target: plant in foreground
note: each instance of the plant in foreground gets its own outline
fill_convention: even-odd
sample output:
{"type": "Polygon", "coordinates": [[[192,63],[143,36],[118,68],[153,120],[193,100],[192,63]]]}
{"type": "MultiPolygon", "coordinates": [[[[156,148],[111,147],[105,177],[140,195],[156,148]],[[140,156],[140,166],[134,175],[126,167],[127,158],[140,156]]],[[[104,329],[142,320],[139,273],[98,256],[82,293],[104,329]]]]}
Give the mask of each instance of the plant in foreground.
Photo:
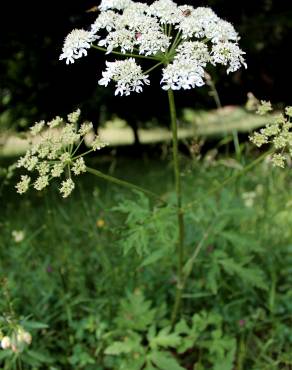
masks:
{"type": "MultiPolygon", "coordinates": [[[[261,147],[265,144],[270,144],[273,148],[274,153],[271,157],[271,161],[274,166],[284,168],[289,158],[291,161],[292,155],[292,120],[291,122],[292,114],[292,106],[287,106],[282,114],[274,115],[269,117],[269,123],[263,128],[259,132],[255,132],[250,138],[250,139],[257,147],[261,147]]],[[[261,115],[265,115],[273,110],[270,102],[262,101],[258,109],[257,113],[261,115]]]]}
{"type": "MultiPolygon", "coordinates": [[[[88,49],[92,48],[121,57],[121,60],[106,61],[106,69],[98,83],[103,86],[108,86],[112,81],[115,86],[115,95],[128,95],[134,92],[140,93],[146,85],[150,85],[150,72],[157,68],[162,67],[161,87],[167,91],[170,112],[173,143],[173,163],[175,182],[178,233],[177,252],[178,273],[176,289],[176,296],[171,319],[171,327],[175,325],[180,307],[185,280],[183,267],[185,262],[184,247],[185,242],[184,211],[182,201],[182,190],[178,148],[177,123],[174,90],[186,90],[204,85],[205,71],[209,66],[224,65],[228,72],[233,72],[246,65],[243,57],[244,53],[238,45],[239,37],[233,26],[220,18],[209,8],[202,7],[196,8],[188,5],[178,6],[171,0],[158,0],[149,5],[129,0],[103,0],[99,7],[100,13],[88,31],[76,28],[66,37],[60,59],[65,59],[68,64],[86,55],[88,49]],[[151,67],[145,70],[137,62],[138,58],[154,63],[151,67]]],[[[160,199],[159,197],[147,190],[86,167],[82,155],[75,156],[78,148],[74,149],[74,144],[80,140],[84,133],[75,129],[75,113],[73,121],[69,119],[69,123],[64,126],[57,141],[51,136],[44,140],[42,145],[38,145],[19,161],[19,165],[30,171],[35,168],[40,174],[33,184],[38,191],[46,187],[51,179],[65,173],[67,178],[62,184],[60,190],[63,196],[68,196],[75,186],[70,173],[78,174],[86,171],[110,181],[141,191],[150,196],[160,199]]],[[[30,177],[24,175],[17,187],[19,193],[26,191],[31,181],[30,177]]],[[[46,125],[42,122],[34,126],[33,133],[38,133],[46,125]]],[[[49,123],[50,128],[55,124],[49,123]]]]}

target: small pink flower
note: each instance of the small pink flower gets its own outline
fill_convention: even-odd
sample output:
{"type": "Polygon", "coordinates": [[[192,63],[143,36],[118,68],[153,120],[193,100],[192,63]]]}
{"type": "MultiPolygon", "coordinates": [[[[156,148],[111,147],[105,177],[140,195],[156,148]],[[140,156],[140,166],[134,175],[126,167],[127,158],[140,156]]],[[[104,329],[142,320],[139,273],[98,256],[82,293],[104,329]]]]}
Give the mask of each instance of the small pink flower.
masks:
{"type": "Polygon", "coordinates": [[[238,322],[238,324],[240,327],[244,327],[246,323],[247,322],[243,319],[240,319],[238,322]]]}

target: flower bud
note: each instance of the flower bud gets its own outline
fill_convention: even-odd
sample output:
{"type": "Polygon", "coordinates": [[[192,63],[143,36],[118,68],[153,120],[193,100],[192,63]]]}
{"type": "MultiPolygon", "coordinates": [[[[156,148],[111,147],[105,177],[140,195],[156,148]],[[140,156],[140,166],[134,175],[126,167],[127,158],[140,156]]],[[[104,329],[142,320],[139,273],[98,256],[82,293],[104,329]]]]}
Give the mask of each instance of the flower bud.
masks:
{"type": "Polygon", "coordinates": [[[1,345],[2,349],[5,349],[3,350],[10,348],[11,344],[11,340],[10,337],[6,336],[4,336],[1,341],[1,345]]]}

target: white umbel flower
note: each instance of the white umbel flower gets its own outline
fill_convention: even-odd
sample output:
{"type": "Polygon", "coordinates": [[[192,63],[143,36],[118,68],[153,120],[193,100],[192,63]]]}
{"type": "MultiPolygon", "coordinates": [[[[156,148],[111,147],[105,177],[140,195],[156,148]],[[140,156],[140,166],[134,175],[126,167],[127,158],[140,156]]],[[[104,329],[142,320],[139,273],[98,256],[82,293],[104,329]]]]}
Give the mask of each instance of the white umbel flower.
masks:
{"type": "Polygon", "coordinates": [[[59,190],[62,195],[63,198],[66,198],[71,194],[75,187],[75,184],[71,178],[68,179],[62,182],[61,187],[59,190]]]}
{"type": "Polygon", "coordinates": [[[80,131],[78,131],[81,136],[87,135],[89,132],[93,130],[93,126],[92,122],[86,122],[82,123],[82,124],[79,130],[80,131]]]}
{"type": "Polygon", "coordinates": [[[116,86],[115,95],[130,95],[130,93],[134,91],[140,93],[143,89],[143,84],[148,85],[150,82],[148,78],[148,75],[144,75],[140,66],[136,62],[134,58],[130,58],[124,61],[106,62],[107,69],[102,73],[103,77],[98,82],[100,85],[107,86],[111,80],[116,82],[116,86]]]}
{"type": "Polygon", "coordinates": [[[46,175],[38,177],[33,186],[34,186],[35,189],[39,191],[43,190],[43,189],[49,185],[49,177],[46,175]]]}
{"type": "Polygon", "coordinates": [[[86,172],[86,167],[84,159],[81,157],[82,158],[78,158],[74,163],[72,167],[72,170],[75,175],[79,175],[86,172]]]}
{"type": "Polygon", "coordinates": [[[45,124],[45,121],[43,120],[39,122],[34,123],[36,124],[30,128],[31,132],[32,135],[35,136],[41,132],[45,124]]]}
{"type": "Polygon", "coordinates": [[[156,54],[159,52],[166,52],[170,45],[170,38],[159,30],[154,30],[151,32],[142,32],[138,33],[138,37],[136,33],[136,43],[139,47],[139,54],[143,54],[147,56],[156,54]]]}
{"type": "MultiPolygon", "coordinates": [[[[103,148],[106,144],[97,136],[93,139],[92,149],[82,154],[77,154],[87,134],[93,130],[93,124],[87,121],[82,123],[79,129],[77,124],[81,114],[79,108],[75,112],[71,113],[67,116],[69,123],[59,117],[41,125],[39,133],[39,139],[36,144],[32,144],[24,156],[19,159],[17,163],[17,167],[22,167],[30,172],[35,171],[37,176],[32,180],[30,176],[22,175],[20,180],[16,186],[17,192],[21,194],[25,193],[28,189],[31,182],[33,182],[33,188],[40,191],[49,185],[52,180],[63,176],[66,178],[86,172],[86,166],[83,157],[88,152],[103,148]]],[[[62,183],[63,194],[69,194],[74,188],[70,187],[71,181],[67,182],[62,183]]]]}
{"type": "Polygon", "coordinates": [[[69,33],[66,38],[63,46],[62,53],[59,58],[61,60],[66,58],[66,64],[73,63],[75,59],[78,59],[82,57],[87,55],[87,51],[90,47],[92,42],[99,38],[94,33],[90,31],[86,31],[82,29],[75,29],[69,33]]]}
{"type": "Polygon", "coordinates": [[[234,72],[238,70],[242,65],[246,68],[247,66],[244,60],[243,55],[246,53],[241,50],[237,44],[230,42],[223,42],[213,45],[211,55],[211,60],[214,65],[219,64],[223,65],[228,66],[227,70],[227,74],[230,72],[234,72]]]}
{"type": "MultiPolygon", "coordinates": [[[[194,7],[190,5],[178,6],[174,0],[155,0],[151,4],[127,0],[102,0],[98,17],[92,25],[90,34],[99,39],[96,48],[106,52],[106,54],[122,54],[130,59],[113,62],[106,61],[106,69],[98,83],[103,86],[107,86],[110,81],[114,81],[116,86],[115,95],[129,95],[133,92],[141,92],[144,86],[150,83],[148,77],[134,61],[138,58],[148,58],[157,64],[148,69],[149,73],[163,64],[161,85],[163,89],[188,89],[204,85],[204,70],[208,64],[220,64],[226,66],[227,73],[233,72],[246,65],[243,55],[245,54],[238,46],[239,37],[232,24],[218,17],[213,10],[208,7],[194,7]]],[[[85,47],[77,48],[76,58],[83,54],[90,45],[89,41],[85,47]]],[[[72,56],[69,52],[69,63],[72,56]]]]}
{"type": "Polygon", "coordinates": [[[30,177],[26,175],[22,175],[21,177],[21,181],[19,181],[16,185],[17,193],[22,194],[24,193],[28,190],[30,182],[31,182],[31,178],[30,177]]]}
{"type": "Polygon", "coordinates": [[[217,22],[211,22],[208,26],[205,31],[205,34],[206,38],[210,39],[213,43],[225,42],[230,41],[238,41],[239,37],[232,24],[226,21],[220,19],[219,18],[217,22]]]}
{"type": "Polygon", "coordinates": [[[208,31],[208,29],[218,22],[219,18],[210,8],[204,7],[200,7],[195,9],[191,9],[191,7],[182,6],[180,7],[181,13],[181,18],[180,22],[175,27],[182,32],[182,38],[185,39],[194,37],[198,38],[202,38],[207,37],[206,34],[208,31]],[[189,13],[185,14],[189,8],[189,13]]]}
{"type": "Polygon", "coordinates": [[[115,48],[120,48],[121,52],[124,53],[133,51],[135,41],[135,32],[127,29],[119,29],[108,34],[106,38],[99,41],[98,44],[99,46],[106,47],[107,51],[107,54],[112,52],[115,48]]]}
{"type": "Polygon", "coordinates": [[[204,69],[197,63],[191,59],[184,58],[180,59],[175,59],[173,63],[169,64],[166,68],[163,69],[163,76],[161,82],[163,90],[173,89],[171,90],[189,89],[202,86],[204,83],[203,79],[204,75],[204,69]]]}
{"type": "Polygon", "coordinates": [[[120,16],[112,10],[109,10],[105,12],[101,12],[95,21],[91,26],[91,30],[94,34],[101,30],[105,29],[108,33],[109,32],[116,28],[116,24],[117,20],[120,16]]]}
{"type": "Polygon", "coordinates": [[[161,24],[173,24],[178,23],[181,17],[181,13],[176,4],[171,0],[158,0],[153,2],[149,7],[148,13],[154,16],[158,17],[161,24]]]}
{"type": "Polygon", "coordinates": [[[181,44],[177,49],[177,53],[175,57],[175,59],[183,59],[194,60],[197,64],[205,67],[208,61],[209,63],[210,59],[210,56],[207,45],[205,43],[198,41],[186,41],[181,44]]]}
{"type": "Polygon", "coordinates": [[[99,8],[101,11],[105,11],[110,9],[121,10],[122,10],[129,6],[132,2],[131,0],[102,0],[100,5],[99,8]]]}
{"type": "Polygon", "coordinates": [[[94,151],[99,150],[107,146],[108,144],[106,143],[97,135],[94,139],[91,144],[93,152],[94,151]]]}

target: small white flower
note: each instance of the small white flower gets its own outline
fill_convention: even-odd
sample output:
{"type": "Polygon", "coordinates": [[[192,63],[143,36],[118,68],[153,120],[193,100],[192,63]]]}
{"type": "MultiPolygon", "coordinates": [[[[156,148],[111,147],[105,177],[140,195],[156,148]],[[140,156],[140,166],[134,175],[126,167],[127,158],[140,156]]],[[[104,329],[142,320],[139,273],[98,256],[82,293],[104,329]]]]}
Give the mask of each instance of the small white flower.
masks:
{"type": "Polygon", "coordinates": [[[42,176],[38,177],[36,181],[34,183],[34,185],[33,185],[36,190],[40,191],[42,190],[49,185],[49,178],[46,174],[46,176],[42,176]]]}
{"type": "Polygon", "coordinates": [[[6,336],[4,336],[1,341],[1,345],[2,349],[9,349],[11,346],[11,341],[10,337],[6,336]]]}
{"type": "Polygon", "coordinates": [[[23,241],[25,237],[25,232],[22,230],[13,230],[11,234],[12,236],[12,237],[16,243],[19,243],[23,241]]]}
{"type": "Polygon", "coordinates": [[[36,167],[37,170],[41,176],[46,175],[50,170],[50,166],[48,162],[47,161],[43,161],[39,163],[36,167]]]}
{"type": "Polygon", "coordinates": [[[181,59],[175,59],[173,62],[163,69],[163,76],[161,82],[163,90],[173,89],[171,90],[189,89],[204,85],[204,69],[197,63],[192,59],[183,58],[181,59]]]}
{"type": "Polygon", "coordinates": [[[73,124],[76,124],[78,121],[80,117],[81,111],[79,108],[77,110],[69,114],[68,115],[67,117],[69,122],[73,124]]]}
{"type": "Polygon", "coordinates": [[[28,332],[25,331],[23,334],[23,341],[28,345],[30,345],[32,341],[32,335],[28,332]]]}
{"type": "Polygon", "coordinates": [[[182,60],[184,58],[190,60],[194,60],[195,64],[205,67],[207,63],[210,59],[210,57],[207,45],[205,43],[198,41],[186,41],[181,44],[177,49],[177,53],[174,59],[178,59],[182,60]]]}
{"type": "Polygon", "coordinates": [[[247,66],[242,55],[246,54],[239,47],[236,43],[228,42],[222,42],[213,45],[211,53],[211,58],[212,64],[216,65],[217,64],[221,64],[227,66],[228,64],[227,74],[230,72],[234,72],[238,70],[242,65],[246,68],[247,66]]]}
{"type": "Polygon", "coordinates": [[[17,193],[22,194],[24,193],[28,190],[30,182],[31,182],[31,178],[29,176],[25,175],[21,175],[21,181],[16,184],[17,193]]]}
{"type": "Polygon", "coordinates": [[[83,122],[79,130],[79,134],[82,136],[86,135],[87,134],[92,130],[93,130],[93,124],[90,122],[83,122]]]}
{"type": "Polygon", "coordinates": [[[38,162],[38,157],[34,155],[31,155],[31,153],[29,150],[25,155],[18,160],[17,165],[18,168],[23,167],[29,171],[32,171],[36,166],[38,162]]]}
{"type": "Polygon", "coordinates": [[[30,345],[32,341],[32,337],[30,333],[26,331],[22,328],[19,328],[16,335],[16,340],[19,344],[24,343],[28,345],[30,345]]]}
{"type": "Polygon", "coordinates": [[[107,54],[112,52],[115,48],[120,48],[122,53],[131,52],[133,51],[135,41],[135,32],[127,29],[118,29],[120,30],[113,31],[108,34],[106,38],[99,41],[97,45],[108,48],[107,49],[107,54]]]}
{"type": "Polygon", "coordinates": [[[159,30],[154,30],[151,32],[143,32],[139,33],[140,37],[138,39],[136,36],[136,43],[139,47],[139,54],[143,54],[147,56],[156,54],[159,52],[166,52],[170,45],[170,37],[166,36],[164,33],[159,30]]]}
{"type": "Polygon", "coordinates": [[[93,140],[91,144],[93,151],[99,150],[103,148],[108,145],[107,143],[103,142],[99,136],[97,135],[94,140],[93,140]]]}
{"type": "Polygon", "coordinates": [[[217,22],[211,22],[205,32],[205,36],[209,39],[214,43],[233,41],[237,42],[239,38],[237,33],[234,28],[232,24],[226,21],[220,19],[219,18],[217,22]]]}
{"type": "Polygon", "coordinates": [[[135,58],[131,58],[122,61],[110,62],[106,62],[107,68],[102,74],[103,78],[98,81],[99,85],[107,86],[112,79],[116,84],[115,95],[130,95],[132,91],[139,93],[144,89],[142,87],[145,83],[147,86],[150,82],[148,78],[148,75],[144,75],[140,66],[136,64],[135,58]]]}
{"type": "Polygon", "coordinates": [[[105,11],[109,9],[122,10],[129,6],[132,2],[131,0],[102,0],[100,5],[99,8],[101,11],[105,11]]]}
{"type": "Polygon", "coordinates": [[[213,29],[214,25],[218,22],[219,18],[210,8],[204,7],[199,7],[195,9],[188,6],[183,6],[179,8],[181,11],[181,16],[179,24],[176,25],[176,28],[182,32],[182,38],[185,39],[194,37],[198,38],[202,38],[207,37],[206,34],[211,27],[213,29]],[[187,11],[188,8],[190,12],[188,16],[184,15],[184,11],[187,11]]]}
{"type": "Polygon", "coordinates": [[[86,167],[84,159],[81,157],[82,158],[78,158],[74,163],[72,167],[72,170],[75,175],[80,175],[78,174],[85,173],[86,171],[86,167]]]}
{"type": "Polygon", "coordinates": [[[57,116],[52,120],[47,123],[47,124],[50,128],[54,128],[58,126],[62,123],[63,123],[63,119],[61,117],[57,116]]]}
{"type": "Polygon", "coordinates": [[[63,127],[62,132],[62,141],[64,145],[72,145],[79,141],[80,139],[80,134],[76,132],[76,128],[74,124],[67,124],[63,127]]]}
{"type": "Polygon", "coordinates": [[[62,182],[61,187],[59,190],[62,195],[63,198],[65,198],[69,196],[71,194],[75,187],[75,184],[71,178],[68,179],[62,182]]]}
{"type": "Polygon", "coordinates": [[[63,165],[70,164],[71,162],[71,157],[70,153],[67,152],[63,153],[60,157],[60,161],[63,165]]]}
{"type": "Polygon", "coordinates": [[[107,32],[109,32],[116,28],[116,23],[119,16],[119,15],[114,12],[114,11],[109,10],[105,12],[101,12],[95,21],[91,26],[91,31],[96,34],[99,30],[106,29],[107,32]]]}
{"type": "Polygon", "coordinates": [[[35,136],[41,132],[45,125],[45,121],[43,120],[39,122],[36,122],[34,126],[30,127],[31,133],[34,137],[35,136]]]}
{"type": "Polygon", "coordinates": [[[82,57],[87,55],[87,51],[90,47],[92,42],[94,42],[98,37],[94,33],[90,31],[86,31],[82,29],[75,29],[69,33],[65,39],[64,45],[62,51],[62,53],[59,58],[61,60],[66,58],[66,64],[73,63],[75,59],[78,59],[82,57]]]}
{"type": "Polygon", "coordinates": [[[51,176],[54,177],[60,177],[61,175],[64,171],[64,167],[63,163],[57,163],[55,164],[54,164],[52,169],[51,172],[51,176]]]}
{"type": "Polygon", "coordinates": [[[165,24],[173,24],[178,23],[181,17],[181,12],[178,8],[176,4],[171,0],[157,0],[159,1],[154,1],[149,7],[148,13],[155,16],[159,18],[160,23],[165,24]]]}

